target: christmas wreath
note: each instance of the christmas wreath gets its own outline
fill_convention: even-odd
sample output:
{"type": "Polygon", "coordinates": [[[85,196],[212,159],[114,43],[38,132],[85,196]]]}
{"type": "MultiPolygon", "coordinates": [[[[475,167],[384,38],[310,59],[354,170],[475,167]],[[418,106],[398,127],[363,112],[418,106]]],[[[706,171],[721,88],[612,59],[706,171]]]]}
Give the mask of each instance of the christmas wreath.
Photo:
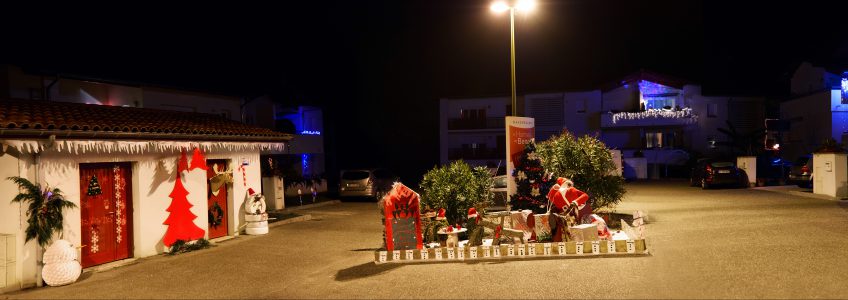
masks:
{"type": "Polygon", "coordinates": [[[222,224],[223,217],[224,213],[222,208],[221,208],[217,202],[216,202],[209,208],[208,213],[208,218],[209,222],[212,227],[216,227],[222,224]]]}

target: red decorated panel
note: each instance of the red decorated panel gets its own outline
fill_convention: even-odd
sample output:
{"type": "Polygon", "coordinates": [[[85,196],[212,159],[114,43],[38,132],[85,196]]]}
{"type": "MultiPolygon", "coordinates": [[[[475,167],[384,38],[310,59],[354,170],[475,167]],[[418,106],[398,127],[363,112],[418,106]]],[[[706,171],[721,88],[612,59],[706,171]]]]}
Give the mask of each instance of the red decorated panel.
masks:
{"type": "Polygon", "coordinates": [[[131,168],[129,163],[113,163],[109,164],[80,164],[80,193],[82,253],[81,260],[83,268],[132,257],[132,230],[131,168]]]}
{"type": "Polygon", "coordinates": [[[207,184],[208,206],[209,238],[216,238],[228,235],[228,185],[224,184],[219,187],[217,194],[213,193],[211,185],[208,180],[217,174],[213,168],[216,167],[218,172],[224,172],[228,164],[228,160],[207,160],[207,184]]]}
{"type": "Polygon", "coordinates": [[[386,245],[388,251],[399,250],[422,249],[423,244],[422,240],[419,203],[420,201],[418,194],[402,184],[396,183],[391,190],[384,198],[384,210],[386,233],[386,245]]]}

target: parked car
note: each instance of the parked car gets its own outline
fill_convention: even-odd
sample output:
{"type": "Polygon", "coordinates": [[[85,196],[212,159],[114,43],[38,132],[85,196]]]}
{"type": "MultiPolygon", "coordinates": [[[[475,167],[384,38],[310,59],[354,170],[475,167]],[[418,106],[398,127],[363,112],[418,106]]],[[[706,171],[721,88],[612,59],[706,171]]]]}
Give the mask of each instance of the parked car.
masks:
{"type": "Polygon", "coordinates": [[[493,177],[494,182],[493,186],[492,191],[494,195],[493,200],[493,205],[488,209],[491,211],[503,211],[507,210],[507,184],[508,176],[504,174],[505,175],[498,175],[493,177]]]}
{"type": "Polygon", "coordinates": [[[813,166],[813,162],[812,155],[808,154],[800,157],[796,159],[791,168],[788,178],[790,184],[794,184],[800,187],[812,188],[813,184],[812,177],[813,166]]]}
{"type": "Polygon", "coordinates": [[[380,195],[390,190],[392,185],[398,178],[393,173],[386,169],[357,169],[355,170],[342,170],[340,176],[339,196],[342,198],[359,197],[376,199],[380,195]]]}
{"type": "Polygon", "coordinates": [[[727,159],[716,159],[706,158],[704,159],[699,159],[692,170],[690,177],[690,186],[700,186],[704,189],[720,185],[724,185],[738,187],[748,187],[748,181],[747,175],[744,170],[738,169],[734,161],[727,159]]]}
{"type": "Polygon", "coordinates": [[[792,166],[792,162],[776,156],[765,154],[763,155],[757,156],[757,177],[756,175],[758,185],[784,185],[787,183],[790,170],[792,166]]]}

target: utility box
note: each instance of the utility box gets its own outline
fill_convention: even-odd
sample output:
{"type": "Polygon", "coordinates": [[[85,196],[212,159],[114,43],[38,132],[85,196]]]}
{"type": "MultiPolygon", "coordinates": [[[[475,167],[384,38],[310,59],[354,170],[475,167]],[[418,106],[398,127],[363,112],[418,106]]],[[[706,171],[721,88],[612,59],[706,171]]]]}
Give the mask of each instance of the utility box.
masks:
{"type": "Polygon", "coordinates": [[[17,269],[16,258],[17,249],[16,248],[16,236],[9,234],[0,234],[0,293],[13,290],[19,288],[16,273],[17,269]]]}
{"type": "Polygon", "coordinates": [[[647,159],[644,157],[634,157],[630,158],[624,158],[624,177],[628,179],[648,179],[647,172],[647,159]]]}
{"type": "Polygon", "coordinates": [[[757,156],[738,156],[737,159],[737,167],[742,170],[744,170],[747,176],[748,184],[750,186],[755,186],[757,182],[757,156]]]}
{"type": "Polygon", "coordinates": [[[609,150],[612,156],[614,164],[615,164],[615,170],[611,171],[609,175],[618,176],[622,176],[623,169],[622,166],[622,154],[621,150],[609,150]]]}
{"type": "Polygon", "coordinates": [[[262,177],[262,186],[263,194],[266,198],[267,211],[276,210],[280,210],[285,208],[284,195],[284,189],[283,178],[275,176],[273,177],[262,177]]]}
{"type": "Polygon", "coordinates": [[[813,175],[814,185],[813,192],[816,194],[826,195],[840,199],[848,197],[848,154],[842,153],[813,153],[813,175]]]}

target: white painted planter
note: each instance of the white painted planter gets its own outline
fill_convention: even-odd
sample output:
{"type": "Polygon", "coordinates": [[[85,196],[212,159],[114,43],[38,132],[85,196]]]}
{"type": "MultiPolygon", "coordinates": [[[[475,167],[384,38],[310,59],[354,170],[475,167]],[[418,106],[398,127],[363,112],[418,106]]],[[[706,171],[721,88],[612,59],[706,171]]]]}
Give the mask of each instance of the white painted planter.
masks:
{"type": "Polygon", "coordinates": [[[747,175],[748,179],[749,186],[755,186],[757,181],[757,158],[754,156],[738,156],[737,159],[737,167],[745,171],[747,175]]]}
{"type": "Polygon", "coordinates": [[[848,197],[848,167],[848,154],[842,153],[813,153],[813,178],[814,182],[813,193],[818,194],[825,195],[837,198],[844,198],[848,197]]]}

